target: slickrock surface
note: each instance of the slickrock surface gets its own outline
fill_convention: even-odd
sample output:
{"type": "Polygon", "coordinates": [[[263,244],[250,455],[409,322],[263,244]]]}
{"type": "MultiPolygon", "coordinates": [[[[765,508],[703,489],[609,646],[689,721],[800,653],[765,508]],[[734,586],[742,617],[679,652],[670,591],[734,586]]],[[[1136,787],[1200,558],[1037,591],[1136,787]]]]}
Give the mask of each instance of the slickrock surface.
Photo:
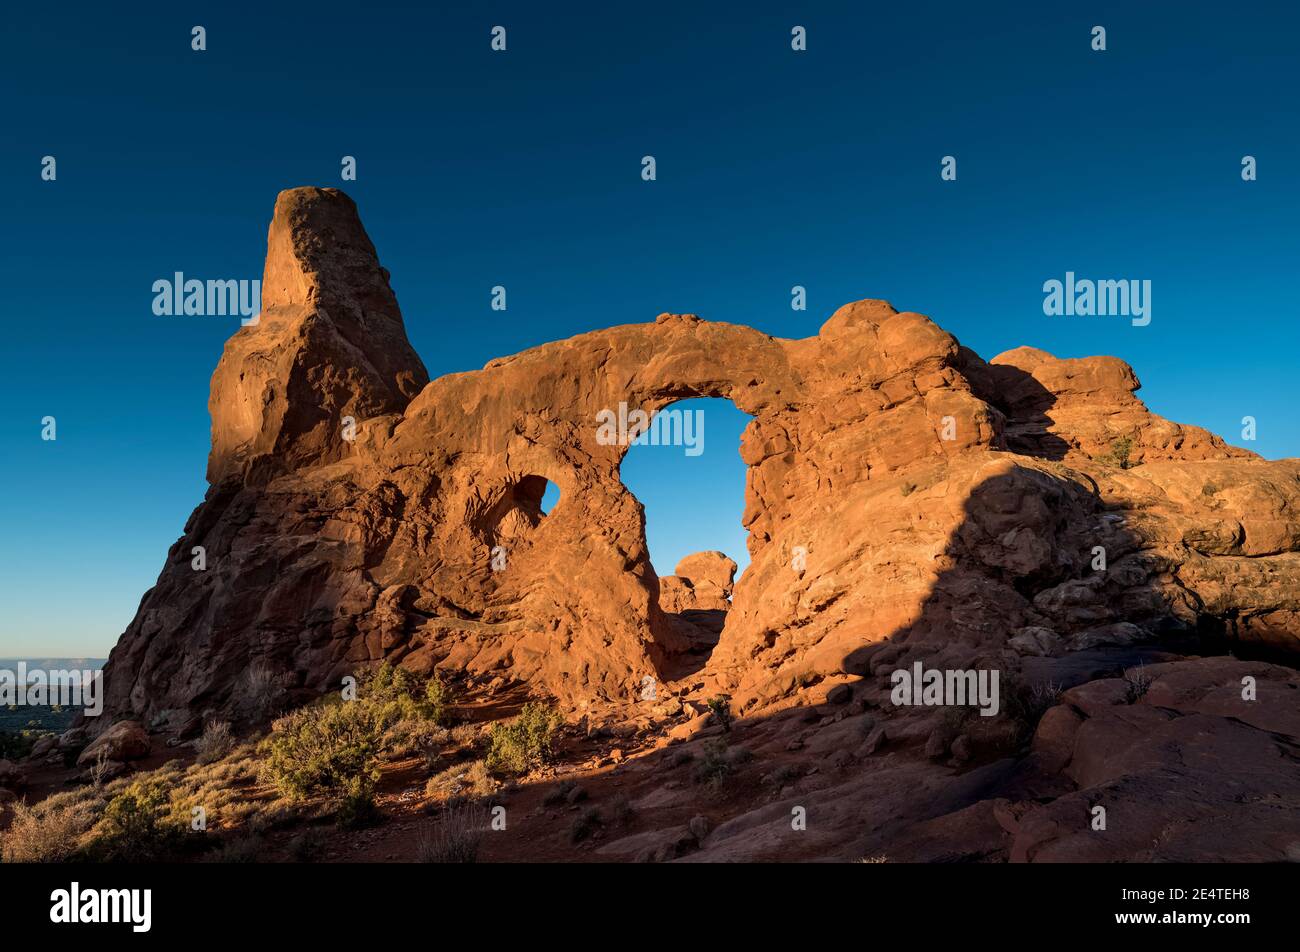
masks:
{"type": "Polygon", "coordinates": [[[926,317],[868,299],[839,308],[812,338],[782,341],[749,328],[677,313],[559,341],[431,381],[407,340],[394,296],[351,200],[334,189],[299,188],[280,194],[270,228],[261,321],[234,334],[212,378],[210,488],[104,669],[109,715],[191,732],[208,715],[256,719],[258,670],[298,701],[337,687],[340,676],[386,657],[421,673],[437,668],[524,682],[568,709],[637,702],[646,677],[669,681],[683,656],[701,649],[673,612],[686,608],[649,565],[641,506],[618,478],[625,447],[597,442],[597,413],[621,404],[654,412],[687,397],[727,397],[752,417],[740,449],[748,468],[744,515],[751,565],[736,585],[714,555],[677,570],[715,610],[731,595],[720,639],[692,684],[731,695],[736,711],[755,715],[919,657],[931,665],[998,666],[1100,646],[1140,644],[1191,628],[1295,651],[1300,624],[1300,461],[1266,462],[1203,431],[1151,415],[1137,397],[1134,370],[1113,357],[1062,360],[1026,347],[985,362],[926,317]],[[562,495],[549,515],[539,506],[548,479],[562,495]],[[207,570],[191,569],[193,547],[206,548],[207,570]],[[1118,438],[1132,441],[1125,469],[1114,447],[1118,438]]]}

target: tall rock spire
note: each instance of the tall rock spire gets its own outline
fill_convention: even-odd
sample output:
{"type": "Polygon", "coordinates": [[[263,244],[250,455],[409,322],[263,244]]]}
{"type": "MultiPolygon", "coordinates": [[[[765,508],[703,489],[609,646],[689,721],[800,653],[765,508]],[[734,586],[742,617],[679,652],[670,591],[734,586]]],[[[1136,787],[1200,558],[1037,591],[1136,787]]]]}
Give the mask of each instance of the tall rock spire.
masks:
{"type": "Polygon", "coordinates": [[[428,382],[428,373],[407,339],[397,302],[351,198],[335,188],[300,187],[279,193],[269,231],[260,320],[237,331],[227,343],[211,383],[212,444],[207,475],[213,485],[231,477],[255,484],[284,471],[340,458],[346,450],[343,418],[363,419],[401,411],[428,382]]]}

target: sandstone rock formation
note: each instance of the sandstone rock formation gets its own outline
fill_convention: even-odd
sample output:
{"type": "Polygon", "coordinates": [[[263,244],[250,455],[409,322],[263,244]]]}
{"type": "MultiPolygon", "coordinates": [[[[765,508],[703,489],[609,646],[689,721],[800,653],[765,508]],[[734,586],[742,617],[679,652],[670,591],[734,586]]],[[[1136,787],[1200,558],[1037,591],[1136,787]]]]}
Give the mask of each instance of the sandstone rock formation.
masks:
{"type": "Polygon", "coordinates": [[[255,667],[294,700],[335,689],[341,676],[385,657],[422,673],[436,668],[522,680],[568,707],[637,700],[644,677],[665,679],[699,643],[660,602],[662,585],[647,557],[642,508],[618,478],[625,447],[597,440],[597,413],[624,403],[652,414],[685,397],[725,397],[754,418],[742,437],[750,566],[734,589],[722,632],[700,676],[744,713],[777,708],[811,686],[831,685],[919,657],[970,667],[1196,628],[1295,651],[1300,630],[1300,461],[1266,462],[1205,432],[1152,415],[1137,398],[1134,371],[1113,357],[1062,360],[1026,347],[985,362],[926,317],[871,300],[842,306],[813,337],[790,341],[684,314],[580,335],[431,381],[408,344],[389,283],[349,199],[332,189],[283,192],[271,223],[262,319],[233,336],[212,379],[210,486],[105,668],[108,716],[190,731],[214,713],[254,719],[244,673],[255,667]],[[539,506],[548,480],[562,490],[549,515],[539,506]],[[191,568],[193,547],[205,547],[207,569],[191,568]]]}
{"type": "MultiPolygon", "coordinates": [[[[749,722],[742,738],[763,775],[752,779],[772,795],[723,821],[684,848],[670,822],[698,800],[695,790],[663,786],[639,807],[665,815],[665,826],[602,845],[602,854],[631,860],[637,848],[654,844],[657,858],[688,862],[742,862],[802,859],[892,862],[1275,862],[1300,860],[1300,773],[1296,769],[1300,727],[1296,671],[1276,665],[1218,657],[1141,663],[1070,687],[1039,722],[1030,757],[984,756],[969,764],[958,752],[980,745],[975,735],[1009,725],[1005,718],[969,718],[952,744],[952,759],[918,756],[924,737],[928,748],[947,713],[914,709],[888,711],[888,690],[871,679],[855,684],[853,701],[832,714],[833,706],[787,710],[749,722]],[[810,819],[807,829],[791,830],[792,807],[802,807],[810,819]],[[1252,700],[1242,696],[1244,678],[1254,679],[1252,700]],[[1097,806],[1105,808],[1104,829],[1095,825],[1097,806]]],[[[1071,679],[1067,669],[1086,655],[1089,664],[1109,664],[1115,656],[1094,650],[1045,661],[1053,679],[1071,679]]],[[[698,751],[711,740],[702,733],[673,752],[698,751]]],[[[645,769],[658,777],[672,772],[668,758],[645,769]]]]}
{"type": "Polygon", "coordinates": [[[214,485],[230,475],[241,475],[246,483],[261,483],[282,472],[341,458],[347,451],[343,419],[361,420],[401,410],[428,382],[427,372],[407,340],[396,300],[351,199],[336,189],[289,190],[279,195],[268,238],[268,253],[262,286],[262,308],[255,325],[243,327],[229,340],[213,378],[209,408],[212,419],[212,445],[207,476],[214,485]]]}
{"type": "Polygon", "coordinates": [[[708,551],[685,556],[677,565],[673,576],[659,577],[660,590],[659,605],[665,612],[678,613],[689,610],[726,612],[729,608],[737,564],[722,552],[708,551]]]}

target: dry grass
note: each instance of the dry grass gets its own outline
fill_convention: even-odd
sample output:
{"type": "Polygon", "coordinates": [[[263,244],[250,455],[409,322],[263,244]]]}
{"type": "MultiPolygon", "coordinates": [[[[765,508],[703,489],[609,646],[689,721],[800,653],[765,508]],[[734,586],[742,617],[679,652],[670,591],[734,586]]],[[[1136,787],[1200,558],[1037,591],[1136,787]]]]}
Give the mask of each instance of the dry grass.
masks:
{"type": "Polygon", "coordinates": [[[466,798],[478,799],[489,796],[497,790],[497,784],[491,775],[484,760],[477,760],[466,764],[461,764],[450,767],[430,777],[426,784],[425,790],[426,796],[439,801],[466,798]]]}
{"type": "MultiPolygon", "coordinates": [[[[265,830],[297,822],[311,813],[294,807],[257,784],[258,766],[254,744],[248,743],[233,748],[221,759],[205,764],[186,765],[174,759],[151,771],[139,772],[97,785],[92,784],[55,794],[33,805],[15,803],[10,828],[0,835],[0,860],[7,862],[57,862],[78,858],[103,831],[102,821],[107,804],[136,784],[160,785],[167,793],[166,814],[172,821],[188,829],[200,806],[207,830],[237,832],[246,837],[259,835],[265,830]]],[[[220,847],[228,862],[250,851],[248,843],[228,841],[220,847]]]]}
{"type": "Polygon", "coordinates": [[[475,863],[488,823],[488,811],[484,806],[474,803],[466,803],[446,807],[438,818],[427,822],[420,830],[417,842],[417,859],[424,863],[475,863]]]}
{"type": "Polygon", "coordinates": [[[87,843],[90,833],[105,805],[97,796],[74,798],[67,795],[58,795],[65,798],[54,804],[55,796],[32,807],[22,800],[14,804],[14,815],[10,826],[0,837],[0,860],[7,863],[54,863],[73,859],[87,843]]]}
{"type": "Polygon", "coordinates": [[[228,755],[234,747],[234,741],[229,723],[224,721],[208,721],[201,736],[195,743],[199,764],[209,764],[222,759],[228,755]]]}

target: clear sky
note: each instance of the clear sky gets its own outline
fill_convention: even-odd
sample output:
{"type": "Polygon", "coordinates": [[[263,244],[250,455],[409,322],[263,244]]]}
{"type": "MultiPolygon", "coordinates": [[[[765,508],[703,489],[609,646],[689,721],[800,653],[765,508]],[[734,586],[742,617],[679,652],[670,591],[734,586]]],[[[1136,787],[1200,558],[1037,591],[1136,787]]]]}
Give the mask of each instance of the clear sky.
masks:
{"type": "MultiPolygon", "coordinates": [[[[1239,441],[1242,416],[1258,418],[1256,450],[1270,457],[1300,455],[1300,412],[1295,409],[1298,137],[1295,108],[1299,14],[1284,4],[1119,3],[816,4],[465,4],[175,4],[11,6],[0,42],[0,179],[3,377],[0,381],[0,655],[104,655],[128,622],[205,488],[208,382],[234,318],[154,316],[151,283],[178,270],[196,278],[259,278],[275,193],[293,185],[343,186],[355,199],[393,281],[412,341],[435,377],[553,339],[675,310],[751,325],[780,336],[809,336],[840,303],[872,296],[927,314],[986,357],[1027,342],[1063,356],[1114,353],[1135,365],[1153,410],[1239,441]],[[1152,322],[1044,315],[1042,283],[1065,275],[1152,281],[1152,322]],[[509,310],[490,310],[490,288],[507,286],[509,310]],[[357,181],[339,181],[342,156],[357,157],[357,181]],[[495,24],[507,27],[507,53],[488,48],[495,24]],[[1257,157],[1258,181],[1242,182],[1241,156],[1257,157]],[[807,52],[790,50],[792,26],[807,27],[807,52]],[[807,287],[808,310],[791,311],[790,288],[807,287]],[[641,156],[656,156],[657,181],[641,181],[641,156]],[[957,158],[957,181],[940,181],[942,156],[957,158]],[[44,416],[57,417],[58,441],[40,440],[44,416]],[[191,50],[193,25],[207,28],[207,51],[191,50]],[[1089,48],[1096,24],[1107,27],[1107,51],[1089,48]],[[40,179],[44,155],[57,158],[57,179],[40,179]]],[[[733,449],[744,418],[733,408],[709,417],[707,452],[693,461],[678,452],[629,457],[625,478],[648,506],[651,554],[663,574],[687,551],[718,547],[741,559],[741,464],[733,449]]]]}

